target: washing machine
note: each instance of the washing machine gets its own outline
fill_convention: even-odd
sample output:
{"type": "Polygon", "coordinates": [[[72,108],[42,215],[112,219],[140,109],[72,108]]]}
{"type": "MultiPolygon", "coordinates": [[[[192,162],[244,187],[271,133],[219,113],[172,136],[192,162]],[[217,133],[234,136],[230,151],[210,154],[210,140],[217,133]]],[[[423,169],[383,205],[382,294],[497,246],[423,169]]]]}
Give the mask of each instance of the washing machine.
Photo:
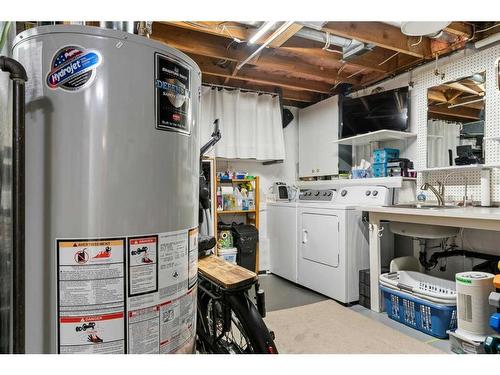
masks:
{"type": "Polygon", "coordinates": [[[362,217],[362,213],[356,207],[370,205],[379,206],[388,205],[391,201],[392,192],[390,188],[379,186],[350,186],[337,190],[308,190],[300,194],[297,206],[297,224],[298,272],[297,283],[343,303],[348,304],[359,300],[359,270],[369,268],[369,249],[368,228],[362,217]]]}
{"type": "Polygon", "coordinates": [[[270,242],[270,272],[297,284],[297,260],[298,256],[297,251],[297,201],[280,201],[282,202],[268,203],[268,235],[270,242]]]}

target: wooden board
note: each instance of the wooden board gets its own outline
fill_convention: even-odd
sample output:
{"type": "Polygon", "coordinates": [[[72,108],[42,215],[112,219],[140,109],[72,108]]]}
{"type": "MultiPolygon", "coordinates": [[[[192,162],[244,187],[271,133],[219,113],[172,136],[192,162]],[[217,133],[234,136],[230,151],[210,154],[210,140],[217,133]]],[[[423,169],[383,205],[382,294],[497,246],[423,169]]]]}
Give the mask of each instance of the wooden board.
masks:
{"type": "Polygon", "coordinates": [[[251,213],[256,213],[256,210],[225,210],[220,210],[216,212],[219,214],[234,214],[251,213]]]}
{"type": "Polygon", "coordinates": [[[257,274],[237,265],[225,261],[213,255],[201,259],[199,259],[198,266],[199,272],[206,277],[228,289],[237,287],[243,284],[256,279],[257,278],[257,274]]]}

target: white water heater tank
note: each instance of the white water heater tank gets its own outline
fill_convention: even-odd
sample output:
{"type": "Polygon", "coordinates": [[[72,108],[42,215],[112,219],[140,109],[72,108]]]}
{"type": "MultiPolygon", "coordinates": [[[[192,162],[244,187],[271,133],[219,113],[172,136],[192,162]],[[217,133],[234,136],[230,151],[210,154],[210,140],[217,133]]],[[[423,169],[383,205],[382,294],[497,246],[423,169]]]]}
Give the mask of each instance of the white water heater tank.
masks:
{"type": "Polygon", "coordinates": [[[26,91],[26,353],[159,353],[190,352],[194,350],[196,303],[199,149],[199,113],[201,74],[197,65],[183,53],[146,38],[120,31],[81,26],[58,25],[33,28],[18,35],[14,43],[14,56],[27,68],[28,80],[26,91]]]}

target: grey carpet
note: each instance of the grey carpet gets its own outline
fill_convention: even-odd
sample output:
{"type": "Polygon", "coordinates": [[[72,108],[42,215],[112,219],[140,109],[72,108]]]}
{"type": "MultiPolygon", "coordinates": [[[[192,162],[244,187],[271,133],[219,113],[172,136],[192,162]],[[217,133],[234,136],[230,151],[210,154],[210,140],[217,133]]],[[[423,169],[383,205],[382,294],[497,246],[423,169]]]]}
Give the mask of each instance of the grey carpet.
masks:
{"type": "Polygon", "coordinates": [[[269,312],[265,320],[270,330],[274,330],[276,337],[276,343],[279,353],[323,354],[328,353],[351,354],[444,354],[440,350],[395,330],[379,322],[375,321],[347,308],[332,300],[325,301],[288,309],[269,312]]]}

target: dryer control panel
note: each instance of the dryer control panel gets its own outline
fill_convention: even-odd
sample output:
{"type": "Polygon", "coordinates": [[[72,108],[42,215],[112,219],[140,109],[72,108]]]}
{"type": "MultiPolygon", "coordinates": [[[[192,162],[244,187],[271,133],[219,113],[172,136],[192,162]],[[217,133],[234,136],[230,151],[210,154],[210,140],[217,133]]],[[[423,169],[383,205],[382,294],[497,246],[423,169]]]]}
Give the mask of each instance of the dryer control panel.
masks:
{"type": "Polygon", "coordinates": [[[301,192],[299,196],[299,201],[306,202],[322,202],[336,204],[372,205],[381,206],[390,204],[391,198],[391,192],[388,188],[380,186],[347,186],[337,189],[339,190],[327,189],[309,189],[301,192]]]}
{"type": "Polygon", "coordinates": [[[349,186],[351,187],[340,188],[336,202],[336,203],[345,204],[352,204],[376,206],[382,206],[390,204],[390,189],[380,186],[349,186]]]}
{"type": "Polygon", "coordinates": [[[300,193],[299,198],[300,201],[332,201],[337,193],[333,190],[327,189],[311,189],[300,193]]]}

